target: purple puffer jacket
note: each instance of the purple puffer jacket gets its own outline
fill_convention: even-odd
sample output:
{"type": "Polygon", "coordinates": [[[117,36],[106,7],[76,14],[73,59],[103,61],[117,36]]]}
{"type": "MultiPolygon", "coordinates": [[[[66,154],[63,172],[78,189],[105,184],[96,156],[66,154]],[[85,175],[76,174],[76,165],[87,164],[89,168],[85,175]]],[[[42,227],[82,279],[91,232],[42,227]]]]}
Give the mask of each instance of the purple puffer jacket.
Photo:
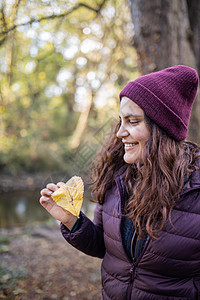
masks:
{"type": "Polygon", "coordinates": [[[105,200],[103,205],[97,204],[93,223],[82,213],[82,224],[80,229],[71,234],[63,224],[61,224],[61,230],[64,237],[69,243],[86,254],[98,257],[103,258],[102,267],[102,296],[104,300],[170,300],[185,299],[189,300],[200,299],[200,171],[197,171],[192,174],[191,179],[181,194],[180,200],[172,212],[172,219],[173,227],[168,220],[158,240],[148,239],[144,249],[139,258],[134,263],[129,260],[123,248],[121,234],[121,202],[124,201],[124,187],[122,175],[118,175],[115,179],[116,184],[106,195],[105,200]]]}

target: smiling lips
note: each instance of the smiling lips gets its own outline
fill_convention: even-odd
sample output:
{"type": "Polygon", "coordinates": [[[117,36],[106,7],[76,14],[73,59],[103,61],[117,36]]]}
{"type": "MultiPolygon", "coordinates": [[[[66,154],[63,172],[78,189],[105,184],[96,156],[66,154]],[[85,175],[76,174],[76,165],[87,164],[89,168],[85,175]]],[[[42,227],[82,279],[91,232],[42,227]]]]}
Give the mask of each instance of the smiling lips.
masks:
{"type": "Polygon", "coordinates": [[[128,151],[134,149],[137,144],[138,143],[134,143],[130,144],[126,143],[127,144],[124,144],[125,151],[128,151]]]}

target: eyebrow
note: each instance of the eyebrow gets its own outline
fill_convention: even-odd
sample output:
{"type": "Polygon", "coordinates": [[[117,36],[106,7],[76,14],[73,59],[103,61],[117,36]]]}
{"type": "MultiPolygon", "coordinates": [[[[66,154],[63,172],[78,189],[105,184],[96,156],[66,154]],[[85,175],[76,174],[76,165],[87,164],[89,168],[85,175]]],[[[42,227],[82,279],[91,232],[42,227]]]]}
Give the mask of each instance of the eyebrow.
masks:
{"type": "MultiPolygon", "coordinates": [[[[134,114],[136,115],[131,114],[127,114],[127,115],[123,117],[126,119],[128,119],[130,117],[144,117],[142,115],[138,115],[134,114]]],[[[120,118],[121,118],[120,114],[119,117],[120,118]]]]}

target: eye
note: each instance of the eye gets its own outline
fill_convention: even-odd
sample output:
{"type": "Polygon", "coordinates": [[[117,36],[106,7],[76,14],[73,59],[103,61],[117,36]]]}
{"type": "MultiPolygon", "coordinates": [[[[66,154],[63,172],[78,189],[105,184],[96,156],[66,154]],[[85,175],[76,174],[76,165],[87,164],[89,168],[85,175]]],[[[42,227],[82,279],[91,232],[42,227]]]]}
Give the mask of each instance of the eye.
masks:
{"type": "Polygon", "coordinates": [[[136,125],[141,121],[131,121],[130,119],[129,123],[132,125],[136,125]]]}

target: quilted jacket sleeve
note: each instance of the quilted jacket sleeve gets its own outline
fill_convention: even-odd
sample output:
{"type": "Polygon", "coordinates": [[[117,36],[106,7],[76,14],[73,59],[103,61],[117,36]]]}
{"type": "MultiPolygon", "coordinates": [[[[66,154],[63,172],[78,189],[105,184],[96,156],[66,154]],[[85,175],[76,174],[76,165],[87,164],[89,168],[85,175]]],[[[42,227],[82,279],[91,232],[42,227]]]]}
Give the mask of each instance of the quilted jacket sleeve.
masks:
{"type": "Polygon", "coordinates": [[[81,227],[76,231],[72,233],[61,223],[61,231],[63,236],[67,242],[77,249],[88,255],[103,258],[105,251],[104,240],[103,236],[102,213],[102,205],[97,204],[94,215],[94,219],[93,223],[88,217],[87,219],[86,215],[81,212],[81,216],[82,220],[81,227]]]}

